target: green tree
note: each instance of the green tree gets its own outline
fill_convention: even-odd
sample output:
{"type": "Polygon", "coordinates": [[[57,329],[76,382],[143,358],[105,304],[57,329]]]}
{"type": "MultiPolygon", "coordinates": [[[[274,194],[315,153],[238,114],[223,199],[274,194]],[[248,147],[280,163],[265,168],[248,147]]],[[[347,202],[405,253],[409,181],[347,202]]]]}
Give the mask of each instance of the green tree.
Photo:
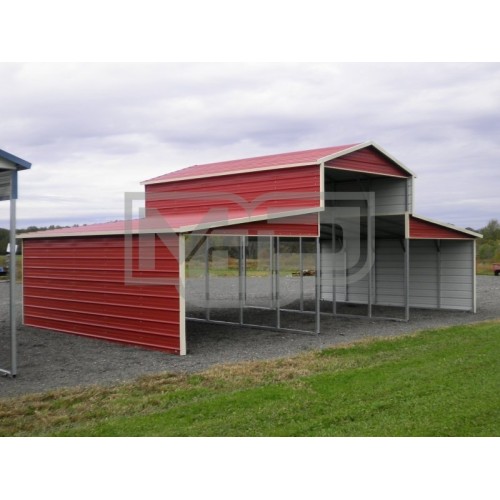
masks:
{"type": "Polygon", "coordinates": [[[7,244],[9,243],[10,233],[8,229],[0,228],[0,255],[4,255],[6,252],[7,244]]]}
{"type": "Polygon", "coordinates": [[[491,240],[500,241],[500,224],[497,219],[491,219],[485,227],[480,231],[483,235],[484,240],[491,240]]]}

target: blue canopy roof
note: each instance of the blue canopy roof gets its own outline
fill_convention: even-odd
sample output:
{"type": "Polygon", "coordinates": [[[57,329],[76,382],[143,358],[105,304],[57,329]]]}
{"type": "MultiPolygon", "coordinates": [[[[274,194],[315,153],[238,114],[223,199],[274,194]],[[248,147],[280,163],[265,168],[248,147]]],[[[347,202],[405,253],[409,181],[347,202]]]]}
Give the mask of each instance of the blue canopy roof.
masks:
{"type": "MultiPolygon", "coordinates": [[[[31,163],[18,157],[0,149],[0,159],[3,159],[8,161],[14,164],[17,170],[23,170],[31,168],[31,163]]],[[[1,164],[0,165],[0,171],[2,171],[3,170],[1,164]]]]}

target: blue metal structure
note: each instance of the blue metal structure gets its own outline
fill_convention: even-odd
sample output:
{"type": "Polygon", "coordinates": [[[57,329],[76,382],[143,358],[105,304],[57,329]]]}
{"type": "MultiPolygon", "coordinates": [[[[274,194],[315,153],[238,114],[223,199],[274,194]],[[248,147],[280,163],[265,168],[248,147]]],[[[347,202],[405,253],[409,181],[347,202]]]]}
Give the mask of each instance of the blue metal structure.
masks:
{"type": "MultiPolygon", "coordinates": [[[[31,168],[31,163],[3,150],[0,149],[0,200],[9,200],[10,204],[10,234],[9,245],[11,250],[16,248],[16,201],[18,197],[18,171],[31,168]]],[[[6,375],[12,377],[17,376],[17,342],[16,333],[17,329],[16,314],[16,265],[15,250],[14,251],[13,259],[11,256],[9,269],[10,293],[10,322],[11,344],[11,351],[10,355],[11,363],[10,369],[4,369],[0,368],[0,374],[6,375]]]]}

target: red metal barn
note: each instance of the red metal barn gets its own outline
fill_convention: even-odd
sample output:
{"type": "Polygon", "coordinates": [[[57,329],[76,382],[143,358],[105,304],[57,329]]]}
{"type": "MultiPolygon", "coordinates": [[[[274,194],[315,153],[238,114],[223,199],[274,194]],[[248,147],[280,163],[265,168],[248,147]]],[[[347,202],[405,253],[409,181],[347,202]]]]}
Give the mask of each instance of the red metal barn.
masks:
{"type": "Polygon", "coordinates": [[[93,225],[24,235],[24,321],[26,325],[137,345],[186,355],[186,306],[197,293],[197,310],[190,315],[192,320],[247,325],[248,308],[260,308],[266,323],[250,326],[303,331],[284,320],[287,315],[302,314],[311,318],[310,332],[320,333],[322,315],[357,315],[373,318],[389,316],[408,321],[411,307],[458,309],[475,312],[475,243],[476,233],[413,215],[413,172],[372,142],[188,167],[144,182],[146,213],[145,219],[93,225]],[[219,253],[237,272],[224,285],[235,309],[232,318],[215,318],[212,288],[221,280],[214,271],[219,253]],[[261,265],[265,254],[269,293],[259,302],[251,292],[250,265],[261,265]],[[297,279],[283,278],[283,262],[292,262],[291,248],[295,248],[297,279]],[[313,277],[304,278],[306,261],[313,264],[313,277]],[[297,300],[293,307],[284,301],[286,293],[297,300]],[[186,276],[186,267],[200,273],[199,277],[186,276]],[[250,259],[250,246],[256,247],[254,258],[250,259]]]}

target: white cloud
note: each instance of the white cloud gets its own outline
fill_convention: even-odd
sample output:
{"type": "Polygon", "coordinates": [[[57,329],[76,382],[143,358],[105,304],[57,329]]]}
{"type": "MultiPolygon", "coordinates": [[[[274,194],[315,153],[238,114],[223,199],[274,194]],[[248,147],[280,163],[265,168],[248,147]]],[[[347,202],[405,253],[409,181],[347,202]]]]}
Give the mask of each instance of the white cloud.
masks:
{"type": "MultiPolygon", "coordinates": [[[[145,64],[48,64],[0,64],[1,148],[33,162],[32,170],[20,173],[19,224],[81,223],[120,218],[123,213],[123,192],[141,190],[140,181],[191,164],[363,141],[373,139],[418,174],[416,205],[419,213],[461,225],[479,227],[500,214],[500,207],[495,186],[500,157],[498,138],[500,130],[500,64],[374,64],[293,63],[145,64]]],[[[6,206],[0,207],[0,225],[6,225],[6,206]]]]}

